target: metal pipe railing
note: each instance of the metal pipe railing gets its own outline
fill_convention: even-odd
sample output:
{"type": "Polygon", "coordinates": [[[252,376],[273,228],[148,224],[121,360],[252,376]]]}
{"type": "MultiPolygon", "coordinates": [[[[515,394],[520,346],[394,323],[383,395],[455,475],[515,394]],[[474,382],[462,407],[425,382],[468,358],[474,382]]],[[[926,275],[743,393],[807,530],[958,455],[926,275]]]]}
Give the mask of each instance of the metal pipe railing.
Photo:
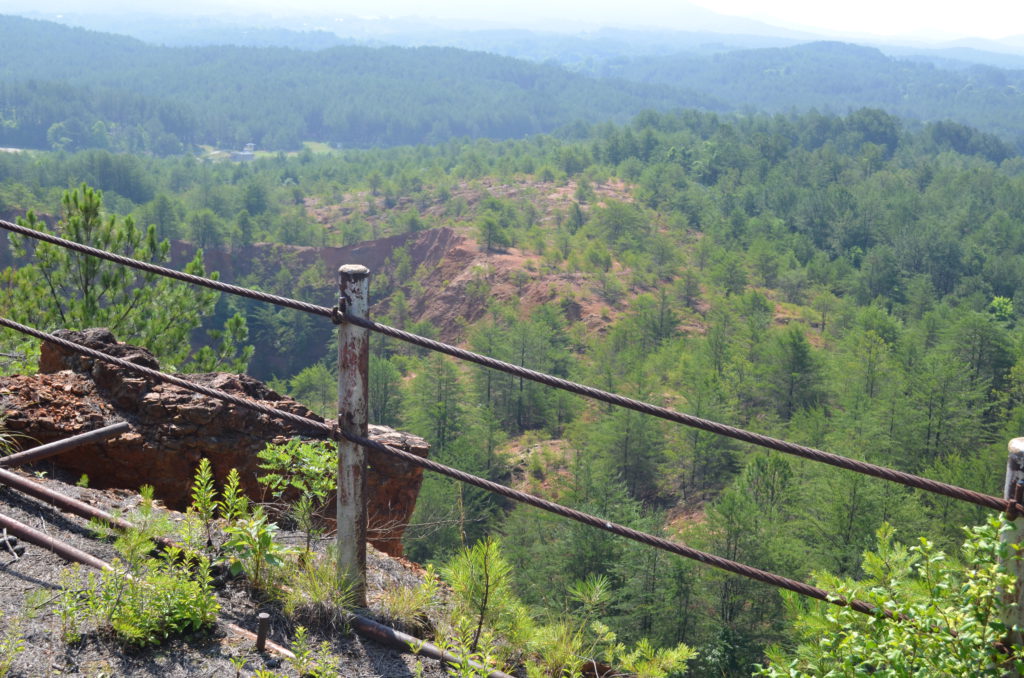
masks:
{"type": "Polygon", "coordinates": [[[126,421],[117,423],[64,439],[35,447],[30,449],[0,458],[0,467],[12,467],[22,465],[54,456],[79,446],[91,443],[104,441],[130,430],[131,426],[126,421]]]}

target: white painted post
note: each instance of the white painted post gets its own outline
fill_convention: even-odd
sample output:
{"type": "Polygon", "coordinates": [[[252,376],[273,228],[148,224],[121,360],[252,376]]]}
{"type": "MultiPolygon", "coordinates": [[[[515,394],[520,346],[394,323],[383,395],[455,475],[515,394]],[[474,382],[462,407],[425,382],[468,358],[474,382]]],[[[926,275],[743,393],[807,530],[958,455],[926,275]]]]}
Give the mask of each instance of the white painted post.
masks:
{"type": "MultiPolygon", "coordinates": [[[[338,575],[352,586],[355,606],[365,607],[366,571],[366,449],[343,439],[338,442],[337,527],[338,575]]],[[[338,422],[340,429],[366,438],[368,431],[367,421],[368,389],[368,329],[343,321],[339,326],[339,405],[338,422]]],[[[338,270],[340,292],[339,307],[354,316],[366,317],[368,308],[369,269],[360,265],[343,265],[338,270]]]]}
{"type": "MultiPolygon", "coordinates": [[[[1016,577],[1017,583],[1013,594],[1004,594],[1003,607],[1001,617],[1009,632],[1006,640],[1009,645],[1024,646],[1024,560],[1015,557],[1006,564],[1008,570],[1016,577]]],[[[1008,457],[1004,488],[1004,498],[1020,500],[1024,494],[1024,438],[1015,438],[1008,443],[1008,457]]],[[[1001,534],[1001,541],[1010,545],[1012,554],[1014,545],[1024,545],[1024,515],[1016,517],[1013,523],[1013,528],[1001,534]]],[[[1012,669],[1005,675],[1018,677],[1019,673],[1012,669]]]]}

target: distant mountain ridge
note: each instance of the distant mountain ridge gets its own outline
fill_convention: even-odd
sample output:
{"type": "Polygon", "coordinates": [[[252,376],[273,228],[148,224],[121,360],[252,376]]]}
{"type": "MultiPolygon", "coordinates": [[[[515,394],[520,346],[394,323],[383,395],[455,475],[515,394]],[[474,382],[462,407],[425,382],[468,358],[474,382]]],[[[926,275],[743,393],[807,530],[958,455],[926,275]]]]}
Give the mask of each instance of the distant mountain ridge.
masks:
{"type": "MultiPolygon", "coordinates": [[[[0,17],[0,37],[6,49],[0,68],[0,146],[73,149],[96,147],[167,154],[182,152],[200,144],[237,149],[250,142],[265,150],[295,150],[305,141],[320,141],[349,148],[444,142],[459,137],[515,138],[552,132],[576,123],[622,122],[644,110],[695,108],[714,111],[757,110],[783,113],[813,109],[840,114],[866,107],[925,122],[950,120],[996,134],[1024,149],[1024,72],[979,65],[944,68],[940,60],[888,56],[876,48],[837,42],[817,42],[729,51],[726,45],[703,44],[701,52],[661,53],[671,47],[670,31],[648,48],[656,53],[614,56],[635,35],[617,30],[561,43],[552,36],[530,44],[532,33],[494,32],[491,45],[524,39],[524,50],[553,49],[545,63],[456,48],[337,45],[315,50],[265,46],[159,47],[131,38],[18,17],[0,17]]],[[[321,33],[309,33],[310,41],[332,42],[321,33]]]]}
{"type": "Polygon", "coordinates": [[[841,114],[863,107],[879,108],[897,116],[924,121],[951,120],[997,134],[1019,143],[1024,137],[1024,70],[1009,70],[980,65],[963,66],[955,69],[941,68],[932,63],[884,55],[878,48],[824,40],[790,47],[736,51],[708,56],[690,54],[626,59],[608,63],[594,75],[652,84],[685,84],[694,90],[737,109],[750,108],[770,112],[816,109],[841,114]]]}
{"type": "Polygon", "coordinates": [[[676,87],[600,81],[550,64],[537,64],[495,55],[454,49],[343,46],[312,52],[276,47],[158,47],[130,38],[15,17],[0,17],[0,36],[6,51],[0,70],[0,112],[7,124],[0,126],[0,145],[45,148],[68,138],[67,150],[90,145],[81,141],[101,121],[116,135],[136,126],[149,139],[164,139],[165,146],[126,149],[174,152],[168,135],[182,145],[205,144],[237,149],[249,141],[264,149],[296,149],[305,139],[358,147],[441,142],[453,137],[515,138],[549,131],[576,121],[626,120],[642,110],[693,107],[724,109],[718,103],[676,87]],[[53,93],[29,92],[29,83],[54,83],[68,88],[73,104],[53,93]],[[49,134],[53,124],[65,124],[65,136],[49,134]]]}
{"type": "Polygon", "coordinates": [[[79,13],[23,12],[24,16],[94,30],[131,36],[152,44],[170,46],[275,46],[314,51],[342,44],[454,47],[537,61],[552,59],[566,65],[589,59],[675,54],[681,52],[708,53],[787,46],[823,40],[851,42],[877,47],[886,54],[934,59],[947,68],[977,64],[1008,68],[1024,68],[1024,34],[995,40],[977,38],[924,42],[913,38],[829,35],[789,29],[691,7],[686,27],[661,25],[644,28],[607,24],[587,25],[583,16],[578,24],[532,25],[443,20],[417,17],[369,18],[343,14],[327,16],[262,16],[258,14],[202,16],[160,14],[142,11],[107,13],[95,8],[79,13]]]}

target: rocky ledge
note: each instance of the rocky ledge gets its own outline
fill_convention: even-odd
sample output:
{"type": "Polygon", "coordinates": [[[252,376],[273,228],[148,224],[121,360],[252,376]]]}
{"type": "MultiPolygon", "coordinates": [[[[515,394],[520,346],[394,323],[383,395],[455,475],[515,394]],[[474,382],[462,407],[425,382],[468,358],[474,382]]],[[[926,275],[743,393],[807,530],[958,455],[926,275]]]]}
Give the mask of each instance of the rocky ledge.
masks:
{"type": "MultiPolygon", "coordinates": [[[[33,444],[43,444],[124,420],[132,424],[130,431],[103,443],[82,446],[53,459],[55,464],[74,473],[87,473],[91,487],[137,489],[145,483],[154,486],[156,496],[171,508],[181,509],[189,503],[191,478],[201,458],[209,459],[217,480],[222,481],[232,467],[238,470],[246,493],[256,501],[264,499],[258,480],[257,452],[269,442],[281,443],[301,433],[288,423],[169,384],[153,382],[116,366],[42,343],[39,374],[0,377],[0,412],[10,430],[27,436],[33,444]]],[[[369,450],[367,482],[370,542],[389,555],[402,555],[401,536],[413,510],[422,478],[422,468],[369,450]]],[[[295,400],[276,393],[261,382],[242,374],[210,373],[178,376],[315,420],[324,421],[295,400]]],[[[158,360],[146,349],[118,342],[107,329],[92,329],[81,332],[59,330],[56,335],[149,368],[159,369],[158,360]]],[[[426,457],[430,448],[423,439],[385,427],[370,425],[370,438],[426,457]]]]}

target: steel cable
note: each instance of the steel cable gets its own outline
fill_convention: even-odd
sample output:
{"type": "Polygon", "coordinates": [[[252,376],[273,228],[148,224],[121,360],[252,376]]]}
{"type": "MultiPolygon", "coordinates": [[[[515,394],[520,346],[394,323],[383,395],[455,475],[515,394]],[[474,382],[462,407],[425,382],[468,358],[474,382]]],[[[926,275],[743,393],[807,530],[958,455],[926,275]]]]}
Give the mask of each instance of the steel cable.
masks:
{"type": "Polygon", "coordinates": [[[330,318],[336,322],[346,321],[407,343],[562,390],[680,424],[762,447],[967,502],[998,511],[1007,511],[1011,503],[1001,498],[889,468],[853,459],[661,407],[512,364],[417,335],[339,310],[307,303],[181,272],[108,252],[1,220],[0,227],[22,235],[121,264],[223,292],[330,318]]]}
{"type": "Polygon", "coordinates": [[[334,426],[270,407],[264,404],[205,386],[115,357],[73,342],[0,317],[0,325],[96,359],[110,363],[158,381],[168,383],[272,417],[278,418],[331,439],[344,438],[365,447],[400,459],[412,465],[427,469],[514,500],[640,543],[688,558],[710,566],[825,602],[847,607],[872,616],[898,617],[891,612],[857,599],[847,599],[814,586],[711,554],[612,522],[473,475],[363,437],[342,431],[334,426]]]}
{"type": "Polygon", "coordinates": [[[582,396],[730,438],[807,459],[975,504],[998,511],[1005,511],[1008,507],[1006,500],[949,484],[771,437],[640,401],[504,362],[345,313],[344,320],[368,329],[427,349],[445,354],[582,396]]]}
{"type": "Polygon", "coordinates": [[[6,221],[0,219],[0,227],[11,232],[116,263],[159,275],[223,292],[327,317],[332,317],[333,309],[262,292],[183,272],[155,264],[134,259],[72,241],[6,221]]]}

